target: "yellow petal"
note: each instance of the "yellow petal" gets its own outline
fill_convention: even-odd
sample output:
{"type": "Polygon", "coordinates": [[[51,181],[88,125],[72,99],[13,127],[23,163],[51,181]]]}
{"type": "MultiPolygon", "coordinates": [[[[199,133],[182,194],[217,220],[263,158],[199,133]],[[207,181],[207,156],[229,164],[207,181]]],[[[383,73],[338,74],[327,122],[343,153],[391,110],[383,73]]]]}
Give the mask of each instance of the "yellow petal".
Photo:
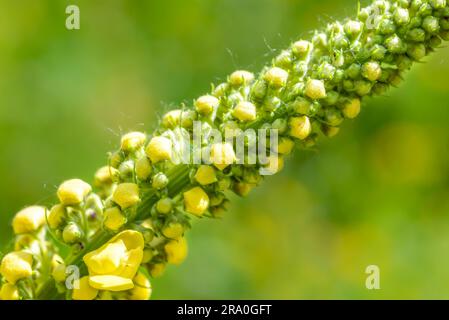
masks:
{"type": "Polygon", "coordinates": [[[30,233],[35,231],[42,226],[45,222],[45,214],[46,208],[39,206],[32,206],[24,209],[17,213],[14,218],[12,223],[15,234],[30,233]]]}
{"type": "Polygon", "coordinates": [[[57,193],[58,197],[62,204],[67,205],[76,205],[82,202],[85,196],[90,193],[92,189],[90,185],[83,181],[79,179],[74,179],[63,182],[59,187],[57,193]]]}
{"type": "Polygon", "coordinates": [[[113,201],[119,205],[123,209],[130,207],[140,202],[139,189],[138,185],[133,183],[120,183],[116,188],[113,194],[113,201]]]}
{"type": "Polygon", "coordinates": [[[122,240],[118,240],[113,243],[108,243],[102,250],[86,259],[85,258],[85,262],[92,274],[114,274],[121,265],[126,257],[127,253],[127,249],[125,245],[122,240]]]}
{"type": "Polygon", "coordinates": [[[117,207],[111,207],[113,208],[109,208],[104,211],[104,225],[109,229],[113,231],[118,231],[127,221],[126,217],[122,214],[121,210],[117,207]]]}
{"type": "Polygon", "coordinates": [[[89,277],[85,276],[75,282],[75,287],[73,290],[72,295],[72,299],[75,300],[91,300],[95,299],[98,293],[98,290],[94,288],[89,285],[89,277]]]}
{"type": "Polygon", "coordinates": [[[122,276],[130,279],[134,277],[142,261],[143,257],[143,250],[139,248],[140,249],[133,249],[128,252],[128,258],[126,264],[122,270],[120,274],[122,276]]]}
{"type": "Polygon", "coordinates": [[[23,251],[16,251],[8,254],[3,257],[0,268],[0,272],[7,281],[12,284],[15,284],[17,280],[24,278],[30,277],[32,274],[32,266],[33,258],[31,254],[23,251]]]}
{"type": "Polygon", "coordinates": [[[153,137],[150,141],[145,150],[147,155],[153,163],[157,163],[157,162],[166,160],[170,160],[172,155],[172,143],[170,139],[163,137],[159,136],[157,137],[153,137]]]}
{"type": "Polygon", "coordinates": [[[206,165],[201,165],[198,169],[195,175],[195,178],[198,183],[202,185],[206,185],[211,184],[217,181],[217,179],[215,171],[213,167],[206,165]]]}
{"type": "Polygon", "coordinates": [[[130,300],[149,300],[151,296],[152,291],[151,284],[149,280],[143,273],[139,272],[134,278],[133,280],[134,284],[134,289],[133,287],[130,291],[130,300]]]}
{"type": "Polygon", "coordinates": [[[179,239],[168,242],[164,247],[167,257],[167,262],[173,264],[179,264],[183,262],[187,256],[188,251],[187,242],[184,237],[179,238],[179,239]]]}
{"type": "Polygon", "coordinates": [[[16,286],[9,283],[5,283],[1,288],[0,293],[0,300],[19,300],[19,298],[20,298],[18,289],[16,286]]]}
{"type": "Polygon", "coordinates": [[[131,279],[118,276],[110,275],[98,275],[96,276],[89,276],[89,282],[90,286],[96,289],[101,290],[118,291],[122,291],[132,289],[134,285],[131,279]]]}

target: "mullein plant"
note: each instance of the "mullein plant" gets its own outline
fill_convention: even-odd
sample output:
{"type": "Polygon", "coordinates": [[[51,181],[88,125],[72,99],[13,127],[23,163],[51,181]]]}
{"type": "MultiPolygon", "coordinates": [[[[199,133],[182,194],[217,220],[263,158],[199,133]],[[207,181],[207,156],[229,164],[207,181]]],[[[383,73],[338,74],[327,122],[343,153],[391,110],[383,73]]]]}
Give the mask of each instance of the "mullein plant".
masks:
{"type": "Polygon", "coordinates": [[[126,133],[121,140],[120,149],[110,155],[108,164],[97,171],[92,185],[79,179],[64,181],[57,190],[58,203],[52,207],[32,206],[17,213],[12,222],[15,235],[13,250],[2,257],[0,269],[1,277],[0,299],[149,299],[152,291],[150,278],[162,276],[167,264],[180,264],[187,256],[186,232],[191,226],[192,218],[220,218],[227,207],[229,191],[244,197],[263,180],[260,168],[276,173],[282,169],[283,160],[294,148],[303,149],[312,147],[320,136],[334,137],[338,133],[344,120],[356,118],[361,110],[362,101],[365,97],[383,95],[392,86],[397,86],[406,71],[449,39],[449,7],[446,0],[378,0],[364,8],[359,8],[356,18],[329,23],[325,29],[316,31],[311,39],[295,41],[256,76],[251,72],[239,70],[231,74],[225,82],[212,87],[211,92],[194,100],[191,107],[183,106],[164,115],[158,128],[150,135],[140,132],[126,133]],[[210,160],[197,164],[181,164],[175,160],[174,148],[184,134],[193,132],[194,121],[200,121],[200,130],[206,132],[215,129],[227,136],[230,130],[234,138],[249,128],[278,130],[278,144],[271,147],[268,162],[252,164],[237,162],[234,139],[218,142],[202,139],[199,147],[210,149],[210,160]],[[63,258],[57,253],[62,246],[70,247],[69,254],[63,258]]]}

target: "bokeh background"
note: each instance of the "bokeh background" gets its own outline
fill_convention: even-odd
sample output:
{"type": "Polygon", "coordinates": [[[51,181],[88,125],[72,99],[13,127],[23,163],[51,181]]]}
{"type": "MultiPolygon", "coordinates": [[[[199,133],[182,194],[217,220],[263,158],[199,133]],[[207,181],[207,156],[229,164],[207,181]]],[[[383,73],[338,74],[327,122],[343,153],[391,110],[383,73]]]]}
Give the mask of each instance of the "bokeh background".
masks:
{"type": "MultiPolygon", "coordinates": [[[[387,96],[368,100],[359,119],[345,124],[341,134],[332,140],[322,141],[316,150],[294,154],[282,174],[270,178],[246,199],[235,199],[225,219],[221,221],[201,220],[189,234],[190,252],[188,260],[180,267],[169,267],[164,277],[153,281],[155,299],[182,299],[253,298],[257,299],[350,298],[370,299],[387,298],[449,298],[449,48],[440,50],[407,75],[405,83],[387,96]],[[372,264],[379,265],[381,290],[367,290],[365,268],[372,264]]],[[[117,148],[120,134],[129,130],[152,130],[160,114],[183,101],[189,103],[238,67],[257,72],[280,49],[330,20],[355,14],[357,0],[167,0],[128,1],[0,0],[0,246],[4,246],[11,237],[10,225],[13,214],[24,206],[32,204],[52,204],[57,183],[76,176],[91,182],[93,172],[107,161],[107,151],[117,148]],[[65,28],[65,6],[76,3],[81,9],[81,30],[69,31],[65,28]]]]}

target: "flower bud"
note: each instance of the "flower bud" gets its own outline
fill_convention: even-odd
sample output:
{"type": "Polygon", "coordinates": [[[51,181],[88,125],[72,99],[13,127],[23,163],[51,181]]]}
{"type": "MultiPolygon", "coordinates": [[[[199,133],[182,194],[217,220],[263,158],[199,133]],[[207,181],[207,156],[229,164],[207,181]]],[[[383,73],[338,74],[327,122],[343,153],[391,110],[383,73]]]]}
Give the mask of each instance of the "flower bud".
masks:
{"type": "Polygon", "coordinates": [[[324,119],[327,124],[331,126],[339,126],[343,121],[344,120],[341,114],[337,109],[334,108],[330,108],[326,110],[324,115],[324,119]]]}
{"type": "Polygon", "coordinates": [[[20,298],[19,291],[17,287],[17,286],[14,285],[9,283],[4,283],[1,288],[0,291],[0,300],[19,300],[20,298]]]}
{"type": "Polygon", "coordinates": [[[275,146],[273,149],[274,152],[281,154],[286,155],[290,154],[293,149],[295,145],[294,141],[292,139],[285,137],[281,137],[276,148],[275,146]]]}
{"type": "Polygon", "coordinates": [[[407,55],[414,59],[415,61],[419,61],[426,56],[426,48],[424,44],[420,43],[418,44],[412,44],[408,46],[407,55]]]}
{"type": "Polygon", "coordinates": [[[385,41],[385,45],[389,52],[390,51],[391,53],[398,54],[405,53],[407,47],[401,39],[396,35],[392,35],[385,41]]]}
{"type": "Polygon", "coordinates": [[[62,235],[64,242],[70,244],[74,243],[81,239],[82,235],[82,232],[78,225],[74,223],[69,223],[64,227],[62,235]]]}
{"type": "Polygon", "coordinates": [[[321,99],[326,97],[326,90],[324,86],[324,82],[320,80],[316,80],[312,79],[307,82],[305,89],[305,93],[310,99],[315,100],[321,99]]]}
{"type": "Polygon", "coordinates": [[[373,85],[372,82],[367,81],[363,80],[359,80],[354,82],[354,89],[356,93],[360,96],[364,96],[369,94],[373,85]]]}
{"type": "Polygon", "coordinates": [[[256,109],[255,105],[250,102],[246,101],[239,102],[233,111],[233,116],[239,120],[243,122],[245,122],[252,121],[256,119],[256,109]]]}
{"type": "Polygon", "coordinates": [[[103,223],[106,228],[112,231],[117,232],[122,226],[126,224],[127,220],[127,218],[122,214],[121,210],[117,207],[111,207],[113,208],[109,208],[104,211],[104,218],[103,223]]]}
{"type": "Polygon", "coordinates": [[[163,263],[157,263],[149,266],[149,270],[148,270],[150,274],[153,278],[157,278],[163,275],[164,271],[165,273],[166,265],[163,263]]]}
{"type": "Polygon", "coordinates": [[[129,292],[129,299],[132,300],[149,300],[151,296],[152,292],[151,284],[149,280],[142,272],[138,272],[134,278],[133,279],[134,286],[129,292]]]}
{"type": "Polygon", "coordinates": [[[99,187],[112,184],[119,175],[119,171],[113,167],[109,166],[104,166],[97,170],[94,177],[94,186],[99,187]]]}
{"type": "Polygon", "coordinates": [[[73,180],[68,180],[62,183],[58,188],[57,195],[61,203],[65,205],[76,205],[82,202],[84,199],[92,190],[91,186],[87,183],[79,179],[71,179],[73,180]]]}
{"type": "Polygon", "coordinates": [[[118,169],[121,180],[127,180],[131,178],[132,178],[134,171],[134,161],[132,160],[128,160],[121,163],[118,169]]]}
{"type": "Polygon", "coordinates": [[[15,216],[12,223],[13,229],[15,234],[31,233],[38,230],[41,226],[45,224],[45,220],[46,208],[39,206],[32,206],[24,209],[18,212],[15,216]]]}
{"type": "Polygon", "coordinates": [[[301,40],[292,44],[292,50],[293,52],[297,57],[302,59],[303,58],[308,55],[312,45],[311,44],[309,41],[301,40]]]}
{"type": "Polygon", "coordinates": [[[410,15],[408,9],[404,8],[397,8],[394,14],[394,20],[397,25],[404,25],[410,22],[410,15]]]}
{"type": "Polygon", "coordinates": [[[375,45],[371,50],[371,58],[377,60],[383,60],[387,51],[387,50],[384,46],[380,45],[375,45]]]}
{"type": "Polygon", "coordinates": [[[233,164],[236,159],[235,153],[233,147],[230,143],[225,142],[223,143],[215,143],[211,146],[210,153],[210,160],[213,165],[217,168],[222,171],[223,170],[230,165],[233,164]]]}
{"type": "Polygon", "coordinates": [[[152,185],[153,188],[157,190],[160,190],[164,188],[168,185],[169,181],[168,177],[163,173],[161,171],[153,176],[152,185]]]}
{"type": "Polygon", "coordinates": [[[251,83],[254,79],[254,77],[253,73],[243,70],[238,70],[231,74],[229,78],[229,82],[232,86],[237,87],[239,87],[243,85],[247,85],[251,83]]]}
{"type": "Polygon", "coordinates": [[[151,164],[149,160],[146,156],[144,156],[137,160],[137,161],[135,165],[135,172],[138,179],[143,181],[148,179],[152,172],[152,168],[151,164]]]}
{"type": "Polygon", "coordinates": [[[30,234],[22,234],[16,236],[14,244],[14,249],[15,251],[19,251],[25,249],[32,253],[36,253],[40,254],[40,246],[39,242],[34,235],[30,234]]]}
{"type": "Polygon", "coordinates": [[[431,34],[438,33],[440,29],[439,21],[438,18],[432,16],[428,16],[426,17],[425,17],[422,24],[422,28],[426,31],[431,34]]]}
{"type": "Polygon", "coordinates": [[[412,41],[419,42],[424,42],[426,37],[426,34],[424,30],[420,28],[414,28],[407,32],[407,36],[406,34],[407,39],[412,41]]]}
{"type": "Polygon", "coordinates": [[[156,204],[156,209],[159,213],[163,214],[167,214],[171,212],[173,208],[173,200],[170,198],[161,198],[156,204]]]}
{"type": "Polygon", "coordinates": [[[187,129],[192,128],[193,124],[193,123],[197,118],[197,114],[195,111],[191,110],[185,110],[187,111],[183,111],[181,115],[181,125],[182,127],[187,129]]]}
{"type": "Polygon", "coordinates": [[[188,191],[183,193],[185,210],[190,213],[198,216],[202,216],[207,210],[209,206],[209,198],[206,192],[202,188],[198,187],[194,187],[188,191]]]}
{"type": "Polygon", "coordinates": [[[175,264],[177,265],[183,262],[187,256],[188,251],[187,242],[184,237],[182,237],[175,240],[172,240],[167,243],[164,247],[167,258],[167,262],[171,264],[175,264]]]}
{"type": "Polygon", "coordinates": [[[245,182],[235,182],[233,185],[233,189],[234,193],[242,197],[246,197],[255,186],[256,188],[256,185],[247,183],[245,182]]]}
{"type": "Polygon", "coordinates": [[[217,186],[216,190],[219,191],[223,192],[229,189],[231,185],[231,179],[229,177],[225,176],[225,177],[220,178],[218,182],[217,181],[217,186]]]}
{"type": "Polygon", "coordinates": [[[438,10],[439,9],[443,9],[445,8],[447,4],[446,0],[430,0],[429,2],[430,4],[433,8],[438,10]]]}
{"type": "Polygon", "coordinates": [[[362,76],[367,79],[371,81],[375,81],[379,79],[381,77],[382,71],[381,66],[376,62],[372,61],[364,64],[362,68],[362,76]]]}
{"type": "Polygon", "coordinates": [[[324,124],[321,125],[321,130],[325,136],[331,138],[335,136],[339,133],[340,130],[339,127],[335,127],[324,124]]]}
{"type": "Polygon", "coordinates": [[[200,165],[194,177],[197,182],[202,185],[206,185],[211,184],[217,182],[217,178],[216,175],[215,170],[213,167],[206,165],[200,165]]]}
{"type": "Polygon", "coordinates": [[[167,112],[162,118],[162,124],[165,128],[172,129],[180,125],[182,110],[178,109],[177,109],[167,112]]]}
{"type": "Polygon", "coordinates": [[[283,157],[282,156],[274,155],[270,155],[267,160],[269,162],[263,166],[260,170],[260,173],[266,175],[273,175],[279,172],[283,169],[284,165],[283,157]]]}
{"type": "Polygon", "coordinates": [[[303,140],[310,134],[312,130],[312,126],[310,120],[307,116],[304,116],[300,117],[294,117],[290,119],[290,136],[303,140]]]}
{"type": "Polygon", "coordinates": [[[147,155],[153,163],[157,163],[157,162],[166,160],[170,160],[172,156],[172,143],[170,139],[160,136],[156,136],[158,137],[153,137],[147,146],[145,151],[147,155]]]}
{"type": "Polygon", "coordinates": [[[349,119],[353,119],[359,115],[361,108],[361,104],[360,99],[356,98],[353,99],[352,99],[348,102],[344,104],[342,111],[344,116],[349,119]]]}
{"type": "Polygon", "coordinates": [[[326,62],[325,62],[321,64],[318,69],[318,74],[321,79],[332,80],[336,71],[336,68],[332,65],[326,62]]]}
{"type": "Polygon", "coordinates": [[[271,112],[275,110],[281,106],[282,102],[280,98],[276,96],[268,96],[267,98],[266,96],[264,103],[263,102],[263,107],[266,111],[271,112]]]}
{"type": "Polygon", "coordinates": [[[288,72],[282,69],[277,67],[274,67],[265,72],[264,79],[269,85],[269,86],[275,89],[279,89],[283,87],[287,84],[288,76],[288,72]]]}
{"type": "Polygon", "coordinates": [[[220,84],[214,88],[212,93],[215,97],[219,98],[227,94],[227,93],[229,89],[229,84],[227,83],[222,83],[220,84]]]}
{"type": "Polygon", "coordinates": [[[181,237],[184,233],[184,228],[182,224],[177,222],[174,222],[170,223],[162,229],[162,234],[166,237],[172,239],[177,239],[181,237]]]}
{"type": "Polygon", "coordinates": [[[145,144],[147,138],[145,134],[141,132],[132,132],[125,134],[121,139],[121,150],[125,152],[132,152],[141,147],[145,144]]]}
{"type": "Polygon", "coordinates": [[[147,263],[151,261],[154,256],[153,250],[149,248],[145,249],[144,248],[143,254],[142,263],[147,263]]]}
{"type": "Polygon", "coordinates": [[[52,259],[52,275],[56,282],[63,282],[66,278],[66,266],[63,259],[59,256],[58,255],[54,255],[52,259]]]}
{"type": "Polygon", "coordinates": [[[274,66],[281,68],[288,69],[290,69],[292,65],[292,54],[290,51],[286,50],[284,50],[275,58],[273,62],[274,66]]]}
{"type": "Polygon", "coordinates": [[[16,251],[6,254],[2,259],[0,267],[0,273],[9,283],[14,285],[18,280],[32,276],[32,268],[33,258],[31,254],[24,251],[16,251]]]}
{"type": "Polygon", "coordinates": [[[350,20],[345,24],[344,29],[347,35],[352,37],[356,37],[360,33],[362,29],[362,25],[360,22],[352,20],[350,20]]]}
{"type": "Polygon", "coordinates": [[[47,221],[49,226],[52,230],[57,228],[65,221],[66,217],[66,211],[65,206],[61,204],[56,204],[58,205],[53,206],[50,211],[47,217],[47,221]]]}
{"type": "Polygon", "coordinates": [[[109,158],[109,162],[110,166],[114,168],[118,168],[121,163],[124,159],[124,154],[122,151],[118,151],[113,153],[112,153],[109,158]]]}
{"type": "Polygon", "coordinates": [[[199,98],[195,101],[195,105],[196,111],[200,114],[204,115],[208,115],[212,113],[213,111],[217,109],[220,103],[218,99],[215,97],[210,95],[206,95],[199,98]]]}
{"type": "Polygon", "coordinates": [[[121,207],[121,209],[125,209],[135,205],[140,202],[139,189],[138,185],[133,183],[121,183],[115,189],[112,197],[113,201],[121,207]]]}

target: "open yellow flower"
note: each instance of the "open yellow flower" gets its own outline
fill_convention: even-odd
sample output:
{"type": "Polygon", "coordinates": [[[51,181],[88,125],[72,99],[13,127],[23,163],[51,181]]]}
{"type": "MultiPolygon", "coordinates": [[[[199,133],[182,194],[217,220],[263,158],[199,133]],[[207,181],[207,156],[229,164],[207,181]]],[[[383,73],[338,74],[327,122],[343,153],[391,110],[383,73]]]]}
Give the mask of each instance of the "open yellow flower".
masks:
{"type": "Polygon", "coordinates": [[[16,234],[20,234],[33,232],[40,228],[45,222],[45,214],[46,208],[39,206],[32,206],[24,209],[18,212],[15,216],[12,223],[14,232],[16,234]]]}
{"type": "Polygon", "coordinates": [[[19,280],[28,277],[32,275],[32,266],[33,258],[31,254],[23,251],[16,251],[8,254],[3,257],[0,267],[0,272],[2,275],[9,283],[14,284],[19,280]]]}
{"type": "Polygon", "coordinates": [[[99,248],[85,255],[83,259],[89,271],[89,282],[90,286],[98,290],[121,291],[131,289],[134,285],[132,281],[139,267],[143,257],[144,240],[142,234],[136,231],[130,230],[125,230],[115,236],[105,244],[99,248]]]}

